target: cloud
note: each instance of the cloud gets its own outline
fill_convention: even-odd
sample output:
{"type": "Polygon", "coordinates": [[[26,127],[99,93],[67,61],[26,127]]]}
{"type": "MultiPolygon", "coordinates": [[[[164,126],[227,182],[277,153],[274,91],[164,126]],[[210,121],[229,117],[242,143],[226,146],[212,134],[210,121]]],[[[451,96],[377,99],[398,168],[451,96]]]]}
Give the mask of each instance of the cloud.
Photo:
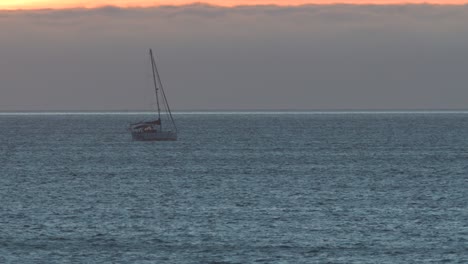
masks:
{"type": "Polygon", "coordinates": [[[111,6],[94,9],[41,10],[27,11],[0,11],[0,75],[2,94],[0,98],[0,110],[67,110],[150,109],[152,102],[152,91],[148,76],[147,48],[154,48],[171,104],[177,109],[269,109],[282,108],[301,109],[464,108],[468,103],[467,81],[465,70],[468,66],[468,6],[405,5],[379,6],[333,5],[306,5],[298,7],[260,6],[241,6],[229,8],[198,4],[183,6],[166,6],[155,8],[120,8],[111,6]]]}

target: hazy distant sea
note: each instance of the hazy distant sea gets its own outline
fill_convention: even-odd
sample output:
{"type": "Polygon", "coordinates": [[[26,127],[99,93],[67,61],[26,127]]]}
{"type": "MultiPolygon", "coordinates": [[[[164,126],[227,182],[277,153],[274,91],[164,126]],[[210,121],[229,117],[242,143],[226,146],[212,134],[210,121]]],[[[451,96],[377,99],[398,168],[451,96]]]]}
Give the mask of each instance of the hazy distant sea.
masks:
{"type": "Polygon", "coordinates": [[[134,142],[126,130],[127,124],[145,119],[148,115],[51,115],[0,115],[0,263],[468,263],[468,113],[245,113],[213,114],[179,114],[175,116],[180,132],[178,142],[134,142]]]}

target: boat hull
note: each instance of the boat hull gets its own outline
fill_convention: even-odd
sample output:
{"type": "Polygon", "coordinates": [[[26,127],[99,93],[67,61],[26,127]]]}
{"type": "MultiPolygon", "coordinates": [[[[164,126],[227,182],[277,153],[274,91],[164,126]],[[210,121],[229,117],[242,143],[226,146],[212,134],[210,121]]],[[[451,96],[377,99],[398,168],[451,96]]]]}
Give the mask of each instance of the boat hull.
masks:
{"type": "Polygon", "coordinates": [[[156,131],[158,132],[150,131],[152,132],[146,131],[132,131],[132,136],[133,140],[140,141],[176,141],[177,139],[177,134],[171,131],[156,131]]]}

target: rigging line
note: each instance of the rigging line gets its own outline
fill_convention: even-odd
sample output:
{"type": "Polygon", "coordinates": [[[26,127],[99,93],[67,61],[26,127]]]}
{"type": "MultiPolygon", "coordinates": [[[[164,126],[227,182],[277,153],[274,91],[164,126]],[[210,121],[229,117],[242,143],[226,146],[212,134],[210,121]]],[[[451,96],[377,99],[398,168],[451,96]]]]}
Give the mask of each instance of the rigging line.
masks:
{"type": "MultiPolygon", "coordinates": [[[[157,71],[155,63],[153,56],[152,50],[150,48],[150,55],[152,67],[153,82],[154,82],[155,93],[157,105],[158,111],[158,117],[160,120],[160,107],[158,93],[157,80],[156,82],[155,68],[157,73],[157,71]]],[[[158,75],[158,80],[159,78],[159,73],[158,75]]]]}
{"type": "Polygon", "coordinates": [[[152,55],[152,59],[154,64],[154,68],[156,72],[157,78],[159,82],[161,88],[161,92],[164,100],[165,105],[166,105],[169,116],[175,129],[176,134],[177,132],[177,128],[171,112],[163,86],[155,61],[152,55]]]}
{"type": "Polygon", "coordinates": [[[161,89],[162,91],[163,98],[168,111],[167,110],[167,114],[170,118],[172,122],[175,129],[175,132],[177,132],[177,128],[174,120],[168,103],[167,98],[165,94],[164,89],[161,89]]]}

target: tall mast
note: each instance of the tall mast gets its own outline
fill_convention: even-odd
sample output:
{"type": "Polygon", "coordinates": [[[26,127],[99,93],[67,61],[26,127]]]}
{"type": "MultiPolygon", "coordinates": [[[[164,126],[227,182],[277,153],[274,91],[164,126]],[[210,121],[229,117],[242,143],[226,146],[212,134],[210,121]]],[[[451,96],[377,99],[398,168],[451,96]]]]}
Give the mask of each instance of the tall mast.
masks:
{"type": "MultiPolygon", "coordinates": [[[[155,93],[157,105],[158,113],[158,117],[159,121],[161,117],[161,113],[158,94],[158,86],[157,84],[155,70],[157,73],[157,71],[153,56],[152,49],[149,50],[150,54],[152,69],[154,85],[155,89],[155,93]]],[[[159,75],[158,73],[158,77],[159,79],[159,75]]]]}

